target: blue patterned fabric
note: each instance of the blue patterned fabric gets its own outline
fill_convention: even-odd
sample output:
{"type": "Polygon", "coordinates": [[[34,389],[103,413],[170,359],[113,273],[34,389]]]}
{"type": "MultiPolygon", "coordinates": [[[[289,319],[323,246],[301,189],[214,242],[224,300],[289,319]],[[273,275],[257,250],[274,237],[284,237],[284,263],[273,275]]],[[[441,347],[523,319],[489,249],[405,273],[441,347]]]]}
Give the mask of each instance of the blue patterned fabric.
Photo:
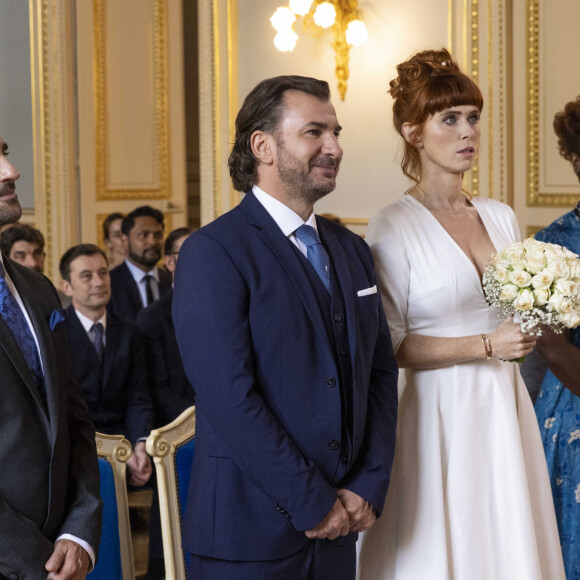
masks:
{"type": "Polygon", "coordinates": [[[296,238],[307,246],[307,258],[314,268],[324,284],[329,293],[332,295],[330,279],[330,260],[328,254],[322,244],[318,234],[314,227],[304,224],[295,231],[296,238]]]}
{"type": "MultiPolygon", "coordinates": [[[[570,391],[548,370],[544,378],[535,407],[547,460],[564,559],[567,580],[580,580],[580,399],[570,391]]],[[[564,215],[536,235],[538,240],[563,246],[580,255],[580,219],[573,210],[564,215]]],[[[576,328],[571,335],[572,343],[580,349],[580,328],[576,328]]]]}
{"type": "Polygon", "coordinates": [[[30,368],[38,380],[41,380],[43,375],[38,350],[33,335],[22,311],[17,301],[8,287],[5,277],[5,271],[2,263],[0,261],[0,314],[9,328],[20,348],[30,368]]]}
{"type": "MultiPolygon", "coordinates": [[[[178,448],[175,455],[175,463],[177,478],[178,506],[179,504],[181,525],[183,520],[183,516],[187,503],[189,486],[189,482],[192,472],[192,467],[195,450],[195,438],[193,438],[178,448]]],[[[184,550],[184,557],[186,572],[189,566],[190,553],[184,550]]]]}
{"type": "Polygon", "coordinates": [[[118,514],[113,468],[105,458],[99,458],[100,486],[100,492],[103,503],[103,522],[99,556],[94,570],[86,577],[90,580],[123,580],[121,560],[118,514]]]}

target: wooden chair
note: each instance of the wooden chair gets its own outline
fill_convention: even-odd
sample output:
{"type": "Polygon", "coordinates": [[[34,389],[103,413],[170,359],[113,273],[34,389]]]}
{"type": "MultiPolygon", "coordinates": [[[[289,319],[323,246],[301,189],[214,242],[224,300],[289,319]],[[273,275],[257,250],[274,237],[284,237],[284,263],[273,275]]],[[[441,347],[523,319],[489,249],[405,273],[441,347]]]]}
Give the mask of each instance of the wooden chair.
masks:
{"type": "Polygon", "coordinates": [[[103,503],[103,528],[101,538],[101,543],[97,563],[93,571],[86,577],[90,580],[135,580],[126,484],[126,463],[132,452],[130,443],[121,435],[109,435],[96,433],[96,442],[100,475],[100,490],[103,503]]]}
{"type": "Polygon", "coordinates": [[[154,461],[157,479],[166,580],[185,580],[187,563],[185,554],[182,548],[182,517],[187,499],[188,487],[195,448],[195,407],[190,407],[168,425],[152,431],[146,442],[147,451],[154,461]]]}

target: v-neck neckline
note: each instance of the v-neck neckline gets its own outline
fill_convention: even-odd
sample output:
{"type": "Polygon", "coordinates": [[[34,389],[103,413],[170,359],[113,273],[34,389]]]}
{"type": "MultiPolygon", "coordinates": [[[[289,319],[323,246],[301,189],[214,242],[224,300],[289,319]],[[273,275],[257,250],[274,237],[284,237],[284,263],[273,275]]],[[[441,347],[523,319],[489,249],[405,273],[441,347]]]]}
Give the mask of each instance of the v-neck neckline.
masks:
{"type": "MultiPolygon", "coordinates": [[[[451,243],[463,258],[468,262],[476,276],[483,293],[482,278],[480,276],[479,271],[475,263],[474,263],[446,229],[432,213],[429,209],[425,207],[422,203],[411,195],[405,195],[405,198],[411,199],[413,204],[415,205],[425,212],[443,234],[451,243]]],[[[486,218],[477,207],[477,202],[473,203],[477,198],[471,199],[471,201],[477,213],[494,248],[496,253],[499,251],[495,241],[486,222],[486,218]]],[[[489,259],[491,260],[491,255],[489,259]]]]}

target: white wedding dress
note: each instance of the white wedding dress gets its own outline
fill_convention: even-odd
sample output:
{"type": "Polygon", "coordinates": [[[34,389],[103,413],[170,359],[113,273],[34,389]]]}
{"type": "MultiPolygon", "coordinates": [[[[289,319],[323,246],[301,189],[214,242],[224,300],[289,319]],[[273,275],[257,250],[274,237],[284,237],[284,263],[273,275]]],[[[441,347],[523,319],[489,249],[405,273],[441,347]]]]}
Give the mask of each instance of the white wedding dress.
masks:
{"type": "MultiPolygon", "coordinates": [[[[516,364],[490,358],[433,370],[401,369],[399,418],[396,451],[391,483],[383,515],[362,539],[359,562],[359,580],[564,580],[564,570],[545,459],[534,409],[516,364]]],[[[444,337],[489,334],[502,322],[497,313],[486,304],[477,268],[422,203],[407,195],[400,200],[377,213],[370,222],[367,239],[373,250],[395,350],[407,333],[444,337]]],[[[515,215],[508,206],[493,200],[478,198],[472,200],[497,251],[520,237],[515,215]]]]}

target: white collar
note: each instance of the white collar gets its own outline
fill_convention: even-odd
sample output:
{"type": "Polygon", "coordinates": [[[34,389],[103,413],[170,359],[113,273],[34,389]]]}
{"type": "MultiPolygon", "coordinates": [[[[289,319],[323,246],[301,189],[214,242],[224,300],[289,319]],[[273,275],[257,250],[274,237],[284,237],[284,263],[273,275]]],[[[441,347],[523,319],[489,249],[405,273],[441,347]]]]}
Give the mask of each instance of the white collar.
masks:
{"type": "MultiPolygon", "coordinates": [[[[91,330],[92,326],[96,323],[85,315],[75,308],[75,312],[79,319],[83,327],[87,333],[91,330]]],[[[102,324],[105,331],[106,331],[106,309],[105,312],[101,318],[96,322],[102,324]]]]}
{"type": "Polygon", "coordinates": [[[145,272],[127,259],[125,259],[125,263],[134,279],[137,284],[141,282],[145,276],[150,275],[159,283],[159,276],[158,269],[159,268],[155,267],[148,272],[145,272]]]}

